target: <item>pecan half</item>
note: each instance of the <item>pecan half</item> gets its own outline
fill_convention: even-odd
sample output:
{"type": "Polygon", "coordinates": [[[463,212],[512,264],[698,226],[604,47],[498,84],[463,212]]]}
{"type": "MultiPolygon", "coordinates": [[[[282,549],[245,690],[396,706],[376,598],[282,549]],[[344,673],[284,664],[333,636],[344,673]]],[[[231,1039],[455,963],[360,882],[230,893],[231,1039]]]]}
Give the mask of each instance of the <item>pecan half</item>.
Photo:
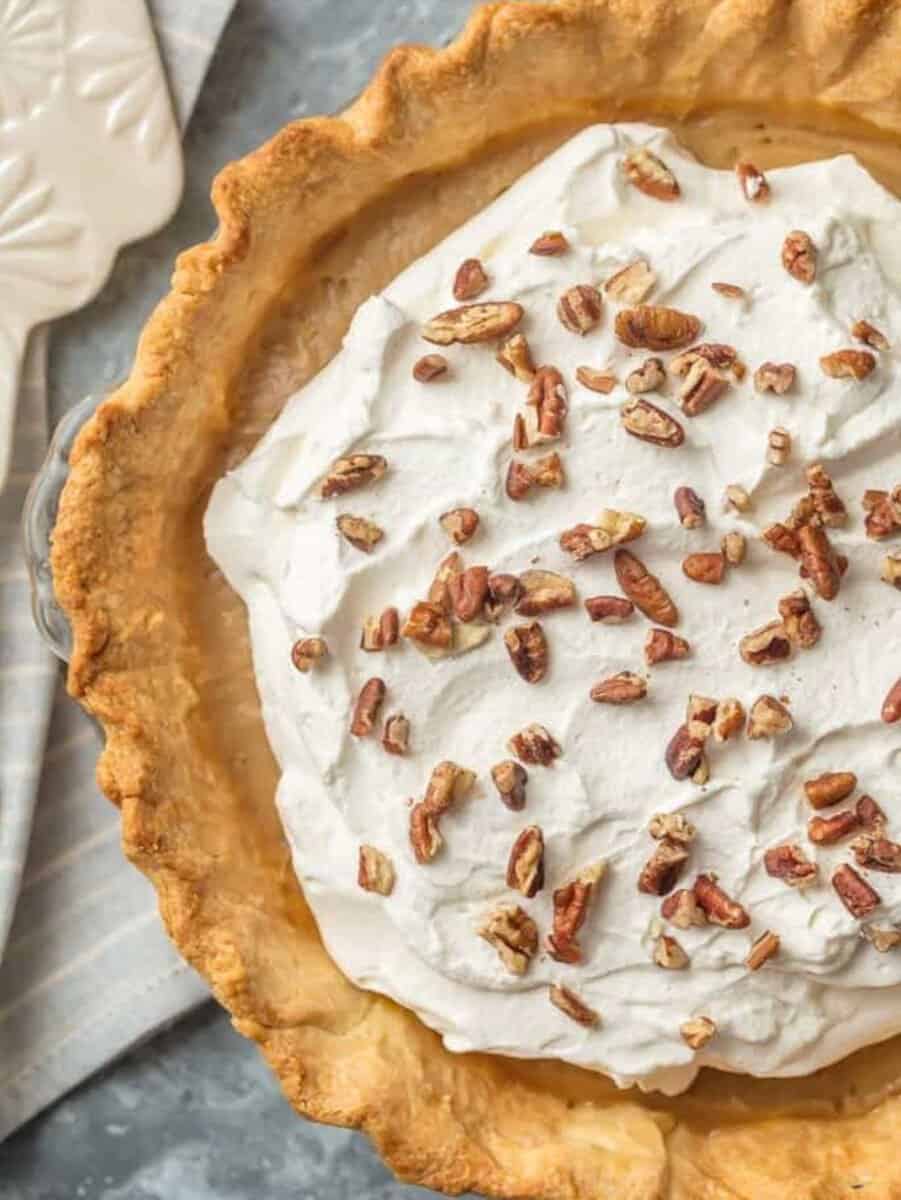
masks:
{"type": "Polygon", "coordinates": [[[831,879],[832,886],[847,910],[855,918],[862,919],[870,915],[881,903],[881,896],[849,864],[842,864],[834,872],[831,879]]]}
{"type": "Polygon", "coordinates": [[[796,369],[792,363],[775,363],[768,360],[756,369],[753,379],[755,391],[761,394],[772,392],[778,395],[784,395],[792,389],[795,383],[796,375],[796,369]]]}
{"type": "Polygon", "coordinates": [[[867,320],[861,319],[854,322],[851,328],[851,332],[853,337],[876,349],[883,351],[890,349],[890,344],[885,335],[867,320]]]}
{"type": "Polygon", "coordinates": [[[508,742],[509,749],[521,762],[531,765],[549,765],[562,754],[561,747],[545,727],[534,722],[511,737],[508,742]]]}
{"type": "Polygon", "coordinates": [[[810,605],[810,601],[803,589],[799,589],[779,599],[778,610],[788,635],[792,642],[802,649],[812,648],[819,641],[822,631],[818,621],[810,605]]]}
{"type": "Polygon", "coordinates": [[[697,552],[689,555],[682,562],[683,573],[689,578],[696,582],[712,585],[717,585],[721,583],[725,573],[726,561],[721,552],[697,552]]]}
{"type": "Polygon", "coordinates": [[[455,544],[462,545],[469,541],[477,532],[479,525],[479,516],[475,509],[464,507],[451,510],[441,515],[439,522],[442,528],[455,544]]]}
{"type": "Polygon", "coordinates": [[[350,731],[356,737],[368,736],[374,728],[380,708],[385,696],[386,688],[384,681],[374,676],[364,684],[358,696],[353,712],[350,731]]]}
{"type": "Polygon", "coordinates": [[[582,962],[582,950],[576,937],[584,923],[593,894],[605,871],[605,863],[598,862],[584,870],[573,880],[553,892],[553,919],[552,932],[547,938],[547,949],[552,958],[558,961],[574,964],[582,962]]]}
{"type": "Polygon", "coordinates": [[[886,929],[871,925],[862,927],[861,932],[862,936],[871,943],[878,952],[886,953],[901,945],[901,929],[886,929]]]}
{"type": "Polygon", "coordinates": [[[489,914],[478,929],[478,934],[493,946],[506,969],[516,975],[524,974],[538,949],[538,932],[536,924],[520,906],[499,906],[489,914]]]}
{"type": "Polygon", "coordinates": [[[638,368],[629,373],[625,381],[627,390],[632,394],[641,394],[661,389],[667,380],[662,359],[655,357],[650,357],[638,368]]]}
{"type": "Polygon", "coordinates": [[[474,773],[449,760],[445,760],[436,765],[431,773],[423,801],[425,808],[437,819],[454,804],[465,797],[472,788],[475,778],[474,773]]]}
{"type": "Polygon", "coordinates": [[[747,543],[743,534],[737,531],[730,531],[724,535],[721,541],[721,552],[728,566],[738,566],[743,563],[747,552],[747,543]]]}
{"type": "Polygon", "coordinates": [[[562,462],[559,456],[555,451],[542,458],[535,460],[531,465],[529,472],[533,483],[540,487],[549,488],[558,488],[563,486],[564,480],[564,472],[562,462]]]}
{"type": "Polygon", "coordinates": [[[638,259],[623,267],[608,278],[604,284],[604,290],[607,295],[618,303],[629,305],[638,305],[650,294],[657,282],[657,277],[646,260],[638,259]]]}
{"type": "Polygon", "coordinates": [[[653,628],[648,631],[644,646],[644,654],[646,663],[651,666],[668,661],[683,659],[690,655],[690,644],[684,639],[668,630],[653,628]]]}
{"type": "Polygon", "coordinates": [[[525,828],[517,837],[511,849],[506,870],[506,883],[509,888],[519,891],[525,898],[533,898],[544,885],[544,842],[542,830],[537,826],[533,825],[525,828]]]}
{"type": "Polygon", "coordinates": [[[575,373],[576,378],[583,386],[597,393],[606,394],[612,392],[617,382],[616,376],[608,370],[597,369],[586,365],[577,366],[575,373]]]}
{"type": "Polygon", "coordinates": [[[749,510],[751,506],[751,499],[749,494],[745,488],[738,484],[730,484],[725,488],[724,495],[724,504],[727,510],[732,509],[738,512],[743,513],[749,510]]]}
{"type": "Polygon", "coordinates": [[[440,345],[480,343],[501,338],[512,332],[522,319],[524,312],[522,306],[514,302],[485,302],[466,305],[439,313],[423,326],[422,337],[427,341],[440,345]]]}
{"type": "Polygon", "coordinates": [[[368,652],[378,652],[396,644],[399,636],[399,617],[397,609],[393,607],[385,609],[379,617],[367,617],[364,622],[360,643],[360,648],[368,652]]]}
{"type": "Polygon", "coordinates": [[[771,958],[778,953],[780,946],[780,937],[770,930],[766,930],[754,940],[744,963],[750,971],[757,971],[771,958]]]}
{"type": "Polygon", "coordinates": [[[644,194],[660,201],[669,202],[677,200],[681,194],[679,185],[674,175],[660,157],[646,148],[642,147],[632,151],[622,160],[621,166],[627,181],[644,194]]]}
{"type": "Polygon", "coordinates": [[[646,697],[648,688],[647,681],[642,677],[632,672],[622,671],[595,684],[590,691],[590,698],[597,703],[609,704],[617,706],[632,704],[646,697]]]}
{"type": "Polygon", "coordinates": [[[741,904],[731,898],[718,884],[714,875],[710,873],[698,875],[694,885],[695,899],[705,914],[709,922],[727,928],[737,929],[747,927],[750,923],[750,916],[741,904]]]}
{"type": "Polygon", "coordinates": [[[358,860],[358,885],[364,890],[387,896],[393,891],[395,880],[395,871],[390,857],[371,845],[360,845],[358,860]]]}
{"type": "Polygon", "coordinates": [[[673,813],[657,813],[651,819],[648,826],[648,831],[655,840],[667,839],[677,844],[690,845],[695,839],[697,832],[696,827],[680,812],[673,813]]]}
{"type": "Polygon", "coordinates": [[[525,806],[526,801],[525,788],[528,778],[527,772],[520,764],[512,760],[504,760],[491,768],[491,776],[503,804],[512,811],[521,811],[525,806]]]}
{"type": "Polygon", "coordinates": [[[745,711],[741,702],[735,698],[727,698],[718,702],[712,726],[712,732],[715,739],[718,743],[723,743],[741,731],[744,725],[745,717],[745,711]]]}
{"type": "Polygon", "coordinates": [[[663,896],[671,891],[680,877],[689,857],[689,852],[685,845],[681,845],[667,839],[662,839],[658,844],[640,872],[637,883],[638,890],[645,894],[663,896]]]}
{"type": "Polygon", "coordinates": [[[735,167],[736,175],[743,195],[750,203],[765,203],[770,199],[771,193],[769,184],[764,174],[753,164],[747,161],[739,161],[735,167]]]}
{"type": "Polygon", "coordinates": [[[829,807],[847,798],[857,786],[857,777],[855,773],[848,771],[826,772],[812,779],[806,780],[803,785],[805,794],[810,804],[814,809],[819,810],[829,807]]]}
{"type": "Polygon", "coordinates": [[[682,410],[688,417],[695,417],[706,411],[722,396],[729,386],[728,382],[717,369],[702,358],[698,358],[690,367],[679,390],[679,402],[682,410]]]}
{"type": "Polygon", "coordinates": [[[575,585],[569,578],[558,573],[539,569],[530,569],[519,575],[520,593],[514,605],[514,611],[521,616],[535,616],[560,609],[571,607],[576,603],[575,585]]]}
{"type": "Polygon", "coordinates": [[[747,293],[744,288],[734,284],[726,282],[713,282],[711,285],[712,290],[730,300],[742,301],[746,299],[747,293]]]}
{"type": "Polygon", "coordinates": [[[570,553],[578,562],[598,553],[603,552],[619,544],[630,542],[642,536],[646,527],[646,519],[638,514],[619,510],[605,509],[599,515],[595,524],[581,523],[563,532],[559,540],[560,547],[570,553]]]}
{"type": "Polygon", "coordinates": [[[707,917],[696,901],[693,890],[683,888],[675,891],[665,898],[661,906],[661,916],[679,929],[688,929],[694,927],[701,927],[707,924],[707,917]]]}
{"type": "Polygon", "coordinates": [[[410,809],[409,838],[417,863],[424,865],[433,860],[443,846],[443,840],[438,829],[437,819],[424,803],[417,803],[410,809]]]}
{"type": "Polygon", "coordinates": [[[565,385],[561,374],[554,366],[542,366],[536,370],[531,383],[526,403],[531,407],[525,421],[529,446],[559,438],[562,434],[568,409],[565,385]]]}
{"type": "Polygon", "coordinates": [[[319,484],[319,494],[324,499],[350,492],[382,478],[387,470],[387,461],[383,456],[365,453],[356,453],[337,459],[331,466],[328,473],[319,484]]]}
{"type": "Polygon", "coordinates": [[[531,383],[535,373],[535,367],[529,343],[522,333],[517,332],[501,344],[496,354],[496,360],[520,382],[531,383]]]}
{"type": "Polygon", "coordinates": [[[409,744],[410,722],[402,713],[397,713],[388,717],[385,722],[381,741],[384,749],[389,753],[398,756],[407,754],[409,744]]]}
{"type": "Polygon", "coordinates": [[[337,528],[343,537],[355,548],[365,553],[370,553],[384,536],[383,530],[373,522],[365,518],[348,514],[341,514],[336,519],[337,528]]]}
{"type": "Polygon", "coordinates": [[[672,627],[678,622],[679,614],[676,606],[658,578],[649,572],[642,561],[629,551],[620,548],[615,552],[614,565],[617,580],[621,589],[640,611],[651,620],[663,626],[672,627]]]}
{"type": "Polygon", "coordinates": [[[460,302],[473,300],[484,292],[490,283],[482,263],[478,258],[468,258],[461,263],[456,272],[453,285],[453,297],[460,302]]]}
{"type": "Polygon", "coordinates": [[[634,606],[630,600],[616,596],[601,595],[585,598],[584,605],[589,617],[593,622],[600,622],[610,624],[617,624],[628,620],[634,613],[634,606]]]}
{"type": "Polygon", "coordinates": [[[885,813],[874,799],[866,794],[859,797],[854,807],[861,827],[867,832],[880,837],[884,832],[886,821],[885,813]]]}
{"type": "Polygon", "coordinates": [[[550,1002],[576,1022],[587,1027],[596,1027],[600,1022],[599,1014],[568,988],[562,985],[552,985],[549,990],[550,1002]]]}
{"type": "Polygon", "coordinates": [[[449,617],[442,606],[435,603],[422,601],[415,604],[408,615],[401,632],[403,637],[416,641],[424,646],[446,650],[451,648],[453,640],[453,631],[449,617]]]}
{"type": "Polygon", "coordinates": [[[881,708],[881,719],[884,723],[893,724],[901,720],[901,678],[899,678],[887,692],[881,708]]]}
{"type": "Polygon", "coordinates": [[[811,817],[808,822],[808,836],[811,842],[818,845],[829,845],[834,844],[859,828],[859,822],[856,812],[852,810],[844,810],[827,817],[811,817]]]}
{"type": "Polygon", "coordinates": [[[676,939],[668,935],[663,934],[656,938],[653,951],[653,960],[655,964],[666,969],[685,969],[689,964],[689,959],[684,949],[676,939]]]}
{"type": "Polygon", "coordinates": [[[780,426],[770,430],[767,439],[767,461],[774,466],[784,466],[788,461],[791,455],[792,441],[791,434],[784,427],[780,426]]]}
{"type": "Polygon", "coordinates": [[[856,862],[864,868],[885,873],[901,873],[901,845],[884,837],[874,837],[870,835],[864,835],[855,839],[852,846],[856,862]]]}
{"type": "Polygon", "coordinates": [[[596,327],[601,321],[603,305],[600,293],[592,285],[580,284],[570,288],[560,296],[557,306],[557,316],[562,325],[570,331],[583,336],[596,327]]]}
{"type": "Polygon", "coordinates": [[[694,1050],[702,1049],[716,1035],[717,1027],[713,1020],[705,1016],[697,1016],[683,1022],[680,1028],[680,1035],[687,1045],[694,1050]]]}
{"type": "Polygon", "coordinates": [[[832,479],[820,463],[813,463],[806,468],[805,474],[808,484],[810,501],[815,512],[824,525],[831,527],[843,526],[847,520],[847,508],[836,492],[832,479]]]}
{"type": "Polygon", "coordinates": [[[817,864],[809,860],[798,845],[793,843],[785,843],[768,849],[764,855],[764,866],[768,875],[781,880],[791,887],[802,889],[817,882],[818,874],[817,864]]]}
{"type": "Polygon", "coordinates": [[[539,256],[555,256],[565,253],[569,248],[569,243],[563,232],[556,231],[545,231],[534,240],[529,249],[529,253],[539,256]]]}
{"type": "Polygon", "coordinates": [[[522,594],[522,585],[515,575],[499,573],[489,576],[488,585],[488,599],[485,607],[488,615],[495,619],[501,615],[508,607],[512,607],[518,600],[522,594]]]}
{"type": "Polygon", "coordinates": [[[784,269],[794,278],[807,285],[813,283],[817,270],[817,248],[808,234],[798,229],[789,233],[784,240],[781,252],[781,259],[784,269]]]}
{"type": "Polygon", "coordinates": [[[682,485],[675,490],[673,500],[680,523],[684,528],[693,529],[702,526],[706,519],[706,505],[699,495],[690,487],[682,485]]]}
{"type": "Polygon", "coordinates": [[[678,421],[660,408],[643,399],[632,399],[625,404],[620,411],[620,418],[624,429],[632,436],[649,443],[670,448],[678,448],[684,442],[684,430],[678,421]]]}
{"type": "Polygon", "coordinates": [[[753,666],[762,666],[780,662],[790,658],[792,651],[792,644],[785,626],[782,621],[776,620],[770,622],[742,638],[739,643],[739,650],[742,660],[753,666]]]}
{"type": "Polygon", "coordinates": [[[841,572],[836,555],[824,529],[814,525],[803,525],[798,532],[798,542],[802,567],[806,572],[820,597],[828,601],[834,599],[840,589],[841,572]]]}
{"type": "Polygon", "coordinates": [[[620,310],[616,315],[614,329],[617,339],[625,345],[635,349],[646,349],[659,352],[681,349],[696,340],[702,329],[702,323],[697,317],[666,306],[639,306],[620,310]]]}
{"type": "Polygon", "coordinates": [[[412,369],[413,378],[418,382],[427,383],[445,374],[448,369],[447,359],[442,355],[435,353],[420,357],[415,363],[412,369]]]}
{"type": "Polygon", "coordinates": [[[486,566],[474,566],[451,575],[447,582],[449,596],[454,614],[462,622],[467,623],[475,619],[481,612],[488,595],[488,586],[489,572],[486,566]]]}
{"type": "Polygon", "coordinates": [[[687,724],[682,724],[668,743],[665,753],[665,761],[672,777],[679,782],[693,776],[704,763],[704,740],[691,730],[687,724]]]}
{"type": "Polygon", "coordinates": [[[318,637],[308,637],[297,640],[292,647],[291,656],[294,667],[302,673],[306,673],[315,667],[322,659],[328,655],[328,647],[325,639],[318,637]]]}
{"type": "Polygon", "coordinates": [[[750,740],[769,739],[786,734],[793,729],[793,721],[787,708],[781,701],[770,695],[761,695],[750,708],[747,730],[747,735],[750,740]]]}
{"type": "Polygon", "coordinates": [[[504,643],[513,664],[519,675],[529,684],[538,683],[546,674],[549,656],[547,642],[540,623],[534,621],[529,624],[512,627],[504,633],[504,643]]]}
{"type": "Polygon", "coordinates": [[[871,352],[852,349],[843,349],[820,358],[820,365],[823,373],[832,378],[852,378],[859,382],[864,379],[876,368],[876,358],[871,352]]]}

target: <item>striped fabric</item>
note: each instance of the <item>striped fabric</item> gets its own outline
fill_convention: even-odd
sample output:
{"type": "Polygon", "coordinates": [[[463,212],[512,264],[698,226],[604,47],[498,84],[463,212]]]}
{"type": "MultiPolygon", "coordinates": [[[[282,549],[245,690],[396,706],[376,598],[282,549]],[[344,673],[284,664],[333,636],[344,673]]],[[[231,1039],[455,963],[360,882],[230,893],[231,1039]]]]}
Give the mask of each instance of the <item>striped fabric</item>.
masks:
{"type": "MultiPolygon", "coordinates": [[[[179,959],[163,933],[150,884],[121,857],[118,814],[99,794],[93,777],[100,739],[90,720],[66,697],[57,664],[43,646],[31,621],[26,573],[20,549],[19,524],[24,495],[47,449],[46,382],[47,336],[43,329],[32,337],[24,371],[14,449],[13,470],[0,502],[0,983],[0,1139],[108,1061],[206,997],[203,982],[179,959]]],[[[148,0],[182,127],[191,112],[210,58],[235,0],[148,0]]]]}

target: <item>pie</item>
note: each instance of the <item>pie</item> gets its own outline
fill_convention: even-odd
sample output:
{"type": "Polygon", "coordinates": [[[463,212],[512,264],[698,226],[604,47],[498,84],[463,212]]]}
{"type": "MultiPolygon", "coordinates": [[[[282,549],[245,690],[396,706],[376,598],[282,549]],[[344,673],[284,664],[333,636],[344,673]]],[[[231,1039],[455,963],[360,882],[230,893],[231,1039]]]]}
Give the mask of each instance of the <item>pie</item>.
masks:
{"type": "Polygon", "coordinates": [[[901,1184],[893,1154],[901,1046],[884,1005],[841,1058],[842,1019],[823,1021],[800,983],[792,1019],[814,1023],[802,1046],[819,1070],[753,1073],[771,1043],[732,1033],[715,1049],[737,1000],[712,1016],[699,971],[709,926],[723,947],[747,943],[744,963],[721,960],[739,995],[797,985],[782,969],[800,954],[794,914],[812,865],[829,866],[815,923],[836,962],[892,975],[892,798],[879,792],[901,706],[886,653],[897,561],[890,551],[898,504],[891,477],[891,322],[896,310],[876,255],[897,203],[843,160],[784,174],[779,168],[852,151],[877,181],[901,196],[901,16],[892,5],[585,2],[484,7],[446,51],[400,48],[343,117],[298,122],[216,180],[217,237],[178,260],[172,289],[143,332],[131,380],[107,400],[78,440],[55,534],[53,578],[75,636],[69,688],[107,731],[98,779],[122,812],[125,852],[156,884],[167,929],[245,1034],[258,1042],[298,1112],[364,1130],[399,1176],[445,1191],[540,1197],[894,1196],[901,1184]],[[626,757],[640,744],[666,799],[642,829],[643,865],[622,884],[633,841],[572,851],[549,791],[568,814],[583,804],[570,764],[588,742],[626,757]],[[770,899],[766,922],[731,880],[741,848],[715,813],[721,780],[789,752],[796,757],[758,806],[766,821],[788,775],[810,846],[774,834],[759,865],[770,899]],[[623,906],[622,969],[646,980],[657,1032],[646,1038],[641,985],[618,997],[595,953],[588,904],[608,904],[622,885],[649,931],[640,965],[623,906]],[[634,249],[631,226],[531,227],[559,179],[590,208],[606,194],[677,214],[634,249]],[[751,569],[762,572],[728,659],[745,691],[689,687],[719,607],[734,603],[751,569]],[[391,978],[395,947],[381,932],[428,910],[421,936],[453,943],[421,958],[447,982],[421,998],[391,978]],[[328,820],[342,781],[305,761],[348,733],[354,740],[353,879],[341,890],[342,827],[328,820]],[[479,843],[467,819],[510,853],[440,910],[421,908],[425,892],[479,843]],[[546,528],[554,549],[493,574],[478,565],[503,515],[527,547],[546,528]],[[620,669],[594,673],[571,723],[565,662],[569,628],[620,669]],[[667,1048],[656,1064],[714,1063],[677,1095],[615,1086],[652,1078],[640,1045],[667,1048]],[[576,430],[607,429],[624,466],[587,489],[576,430]],[[846,491],[841,473],[806,460],[812,437],[873,477],[846,491]],[[478,472],[467,455],[488,447],[500,473],[486,506],[464,502],[478,472]],[[856,573],[887,614],[884,631],[853,631],[856,573]],[[347,430],[366,385],[385,444],[364,447],[347,430]],[[810,219],[757,249],[781,203],[779,189],[810,219]],[[724,495],[676,473],[701,443],[724,495]],[[344,592],[351,620],[321,641],[318,620],[344,592]],[[320,471],[309,527],[274,510],[299,510],[314,464],[320,471]],[[428,720],[414,711],[436,678],[456,681],[428,720]],[[269,741],[282,760],[281,814],[313,908],[299,888],[274,798],[280,779],[269,741]],[[730,173],[683,227],[710,174],[686,154],[730,173]],[[470,369],[484,414],[463,418],[461,385],[470,369]],[[375,835],[399,821],[409,838],[403,859],[375,835]],[[464,254],[458,241],[500,215],[506,224],[464,254]],[[464,1021],[451,1001],[490,978],[464,1021]],[[417,779],[410,809],[381,783],[417,779]],[[387,389],[372,381],[398,359],[406,382],[387,389]],[[442,464],[407,493],[418,455],[442,464]],[[493,290],[508,269],[528,303],[493,290]],[[856,530],[846,564],[838,533],[848,512],[856,530]],[[416,308],[440,284],[449,298],[443,311],[416,308]],[[676,623],[689,607],[706,615],[699,635],[676,623]],[[488,680],[508,696],[494,730],[488,680]],[[713,241],[730,277],[705,274],[713,241]],[[261,441],[289,396],[315,382],[261,441]],[[706,340],[703,327],[736,330],[734,342],[706,340]],[[438,544],[455,559],[432,581],[438,544]],[[553,1033],[537,1054],[530,1034],[546,1025],[553,1033]],[[286,577],[277,569],[287,545],[298,548],[286,577]],[[759,411],[759,425],[734,425],[740,411],[759,411]],[[476,801],[466,746],[479,758],[476,801]],[[705,1001],[683,1011],[684,985],[705,1001]],[[531,339],[552,361],[528,362],[531,339]],[[845,196],[861,220],[841,219],[845,196]]]}

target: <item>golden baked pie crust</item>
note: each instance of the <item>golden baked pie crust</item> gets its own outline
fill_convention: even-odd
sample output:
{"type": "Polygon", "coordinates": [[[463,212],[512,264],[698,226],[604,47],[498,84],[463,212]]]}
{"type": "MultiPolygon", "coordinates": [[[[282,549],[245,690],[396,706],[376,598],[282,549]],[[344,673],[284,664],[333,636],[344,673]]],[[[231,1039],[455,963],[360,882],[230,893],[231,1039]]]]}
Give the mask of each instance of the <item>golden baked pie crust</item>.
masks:
{"type": "Polygon", "coordinates": [[[340,117],[299,121],[219,176],[212,193],[220,224],[215,239],[180,256],[172,287],[142,334],[131,378],[102,407],[78,439],[53,541],[53,579],[75,635],[69,690],[103,724],[107,740],[97,773],[104,792],[121,808],[124,852],[155,883],[166,927],[184,956],[205,976],[239,1031],[257,1041],[297,1110],[318,1120],[363,1128],[398,1175],[446,1192],[470,1189],[505,1197],[712,1200],[725,1197],[901,1198],[901,1162],[892,1147],[901,1126],[901,1038],[861,1052],[831,1068],[800,1080],[755,1080],[706,1070],[689,1094],[672,1100],[619,1091],[603,1077],[555,1062],[453,1054],[407,1010],[349,984],[326,955],[292,870],[273,804],[276,770],[262,730],[243,610],[205,554],[201,520],[213,482],[252,447],[289,395],[333,355],[357,305],[486,203],[575,129],[592,121],[637,118],[668,124],[704,161],[727,167],[742,153],[764,167],[853,149],[883,182],[901,192],[901,4],[877,0],[566,0],[558,4],[506,3],[479,8],[461,37],[444,51],[408,46],[391,53],[364,94],[340,117]]]}

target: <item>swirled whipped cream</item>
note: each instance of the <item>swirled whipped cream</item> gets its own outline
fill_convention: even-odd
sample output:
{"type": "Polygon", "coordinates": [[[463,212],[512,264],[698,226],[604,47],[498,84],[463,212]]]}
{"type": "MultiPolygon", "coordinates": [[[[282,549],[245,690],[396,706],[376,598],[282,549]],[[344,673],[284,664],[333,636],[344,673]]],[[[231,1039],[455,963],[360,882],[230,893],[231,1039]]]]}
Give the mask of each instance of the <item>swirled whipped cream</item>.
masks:
{"type": "MultiPolygon", "coordinates": [[[[898,673],[901,621],[897,593],[878,578],[885,549],[866,537],[860,498],[896,483],[901,407],[896,356],[883,349],[866,379],[829,377],[819,358],[855,344],[850,327],[865,318],[893,343],[901,338],[899,206],[850,156],[771,172],[769,203],[750,205],[731,172],[707,170],[656,128],[595,126],[580,133],[358,310],[339,355],[294,397],[251,456],[216,486],[205,520],[209,552],[247,605],[255,669],[268,735],[282,771],[277,800],[299,878],[331,955],[350,979],[412,1008],[454,1050],[562,1059],[647,1088],[681,1091],[703,1064],[763,1076],[800,1075],[901,1030],[901,952],[877,953],[829,883],[836,865],[854,860],[848,843],[811,845],[803,782],[827,771],[849,771],[887,812],[887,837],[901,837],[899,728],[879,721],[880,701],[898,673]],[[403,616],[426,595],[438,563],[453,548],[438,517],[461,506],[479,512],[479,532],[460,550],[465,562],[516,575],[536,566],[573,579],[580,603],[540,617],[550,650],[547,675],[532,686],[514,671],[503,640],[509,613],[468,653],[429,659],[408,640],[374,655],[359,648],[364,619],[394,605],[403,616]],[[678,410],[676,377],[646,398],[682,422],[685,442],[672,449],[631,438],[620,422],[625,377],[648,357],[614,337],[615,302],[607,295],[599,325],[580,337],[557,319],[558,297],[575,284],[598,285],[636,259],[645,259],[658,278],[648,301],[700,317],[705,341],[732,345],[749,368],[708,411],[690,419],[678,410]],[[481,300],[518,301],[535,361],[557,366],[567,386],[569,414],[559,450],[566,486],[534,490],[517,504],[504,493],[514,413],[522,411],[528,386],[497,365],[494,345],[450,345],[446,375],[427,384],[413,379],[412,366],[431,347],[420,338],[424,322],[454,305],[450,287],[462,259],[480,258],[490,282],[481,300]],[[822,462],[848,506],[849,520],[828,536],[850,563],[838,597],[827,604],[808,589],[823,633],[818,645],[773,665],[752,667],[738,655],[739,639],[777,616],[778,599],[799,586],[798,564],[759,539],[805,492],[804,466],[822,462]],[[606,507],[641,514],[648,528],[630,548],[661,579],[678,606],[690,656],[646,668],[642,651],[650,624],[639,612],[621,625],[591,623],[580,601],[599,594],[620,594],[610,552],[577,563],[559,547],[559,534],[606,507]],[[698,830],[680,886],[708,872],[751,916],[748,929],[661,924],[659,897],[639,892],[636,880],[655,847],[647,825],[656,812],[683,814],[698,830]],[[786,700],[795,726],[786,736],[710,743],[708,783],[674,780],[663,757],[691,693],[740,699],[747,709],[763,693],[786,700]],[[428,864],[416,863],[409,841],[410,807],[441,760],[453,760],[477,774],[472,792],[440,819],[444,849],[428,864]],[[580,935],[583,962],[562,964],[545,951],[554,889],[599,859],[608,864],[580,935]],[[523,812],[503,806],[490,778],[512,735],[533,722],[547,727],[562,749],[553,765],[530,767],[523,812]],[[476,932],[488,912],[520,903],[542,934],[542,948],[520,976],[476,932]],[[374,675],[387,684],[382,716],[402,711],[412,726],[407,755],[386,754],[379,736],[353,738],[348,727],[361,686],[374,675]],[[544,831],[546,886],[529,900],[506,886],[510,847],[527,824],[544,831]],[[386,476],[349,495],[322,500],[318,487],[334,460],[355,450],[385,456],[386,476]],[[666,204],[629,184],[620,165],[627,152],[646,143],[678,178],[682,196],[666,204]],[[748,558],[714,587],[685,578],[680,564],[690,552],[716,551],[730,530],[748,537],[748,558]],[[790,841],[819,866],[819,882],[802,891],[766,873],[764,852],[790,841]],[[624,669],[648,676],[647,698],[622,707],[590,702],[592,685],[624,669]],[[781,245],[790,230],[805,230],[818,248],[816,280],[805,286],[782,266],[781,245]],[[359,846],[375,846],[392,861],[397,879],[386,897],[357,884],[359,846]],[[340,511],[366,517],[385,532],[370,554],[356,549],[335,530],[340,511]],[[754,390],[753,373],[765,361],[795,365],[796,385],[784,395],[754,390]],[[688,485],[707,502],[707,524],[686,530],[673,507],[674,490],[688,485]],[[548,1002],[552,984],[569,988],[601,1018],[589,1028],[548,1002]],[[305,674],[292,665],[292,644],[305,635],[325,638],[330,656],[305,674]],[[682,970],[666,970],[651,957],[663,927],[690,959],[682,970]],[[750,944],[766,929],[780,938],[779,951],[754,972],[746,964],[750,944]],[[575,380],[581,365],[609,369],[619,382],[608,395],[589,390],[575,380]],[[699,1050],[686,1043],[679,1028],[700,1015],[715,1023],[716,1035],[699,1050]],[[528,253],[533,240],[546,229],[563,231],[570,248],[555,257],[528,253]],[[775,426],[789,431],[793,448],[784,466],[767,461],[767,436],[775,426]],[[741,514],[720,504],[729,484],[745,488],[752,505],[741,514]],[[739,299],[711,289],[715,281],[744,289],[739,299]]],[[[868,923],[891,929],[901,920],[901,877],[858,869],[882,899],[868,923]]]]}

